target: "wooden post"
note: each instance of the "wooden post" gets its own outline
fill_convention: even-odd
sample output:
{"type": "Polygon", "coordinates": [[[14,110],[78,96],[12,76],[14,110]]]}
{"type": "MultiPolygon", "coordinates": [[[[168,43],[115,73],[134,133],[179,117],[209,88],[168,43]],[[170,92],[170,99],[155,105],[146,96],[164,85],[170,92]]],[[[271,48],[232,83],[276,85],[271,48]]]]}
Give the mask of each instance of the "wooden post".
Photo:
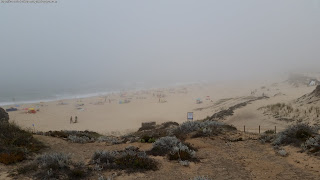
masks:
{"type": "Polygon", "coordinates": [[[275,135],[277,133],[276,130],[276,125],[275,128],[275,135]]]}
{"type": "Polygon", "coordinates": [[[244,133],[245,131],[245,124],[244,126],[244,133]]]}
{"type": "Polygon", "coordinates": [[[260,124],[259,126],[259,135],[260,133],[260,124]]]}

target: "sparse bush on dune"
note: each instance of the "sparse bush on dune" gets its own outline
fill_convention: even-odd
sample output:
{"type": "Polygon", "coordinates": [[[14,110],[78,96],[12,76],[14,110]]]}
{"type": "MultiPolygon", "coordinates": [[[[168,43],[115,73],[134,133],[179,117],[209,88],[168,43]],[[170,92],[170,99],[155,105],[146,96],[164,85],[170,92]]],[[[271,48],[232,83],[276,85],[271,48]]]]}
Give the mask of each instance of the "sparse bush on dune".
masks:
{"type": "Polygon", "coordinates": [[[304,142],[301,146],[301,148],[305,151],[307,151],[311,153],[315,153],[319,155],[320,153],[320,135],[318,135],[314,137],[311,137],[304,142]]]}
{"type": "Polygon", "coordinates": [[[83,143],[81,144],[85,143],[94,142],[94,139],[91,139],[85,136],[81,136],[69,135],[68,138],[68,140],[74,143],[83,143]]]}
{"type": "Polygon", "coordinates": [[[8,122],[9,120],[9,116],[7,112],[2,108],[0,106],[0,122],[8,122]]]}
{"type": "Polygon", "coordinates": [[[190,162],[187,160],[181,160],[179,161],[180,165],[185,166],[186,166],[186,167],[190,165],[190,162]]]}
{"type": "Polygon", "coordinates": [[[225,124],[226,123],[215,121],[187,121],[182,124],[173,131],[173,134],[181,139],[185,139],[185,136],[190,133],[197,132],[192,136],[195,137],[204,137],[213,135],[217,135],[221,133],[225,130],[228,131],[232,131],[237,129],[234,126],[225,124]]]}
{"type": "Polygon", "coordinates": [[[92,158],[92,163],[99,167],[102,169],[110,168],[111,169],[122,169],[127,171],[128,172],[140,171],[153,170],[157,170],[158,168],[158,164],[155,160],[150,158],[144,151],[139,151],[137,147],[130,146],[125,149],[126,150],[120,151],[99,151],[95,152],[92,158]]]}
{"type": "Polygon", "coordinates": [[[62,138],[69,140],[70,142],[77,143],[89,143],[97,141],[102,135],[101,135],[98,133],[90,131],[75,131],[64,130],[60,131],[53,131],[43,132],[39,132],[36,134],[42,135],[55,137],[62,138]]]}
{"type": "Polygon", "coordinates": [[[36,162],[40,169],[41,168],[46,168],[50,169],[50,168],[54,170],[56,169],[60,169],[67,168],[69,165],[71,161],[70,160],[70,155],[65,154],[61,153],[54,153],[50,154],[45,154],[40,156],[36,158],[36,162]]]}
{"type": "Polygon", "coordinates": [[[195,154],[197,153],[193,150],[189,149],[189,147],[180,142],[174,147],[173,148],[168,155],[170,160],[177,160],[182,161],[191,160],[195,159],[195,154]]]}
{"type": "Polygon", "coordinates": [[[178,139],[175,137],[171,137],[167,136],[169,137],[164,137],[160,138],[154,143],[152,149],[148,152],[153,155],[157,155],[161,156],[168,155],[168,158],[171,160],[177,160],[182,161],[191,160],[195,161],[196,159],[195,154],[196,154],[195,150],[194,150],[187,145],[183,143],[178,139]]]}
{"type": "Polygon", "coordinates": [[[185,122],[180,125],[178,123],[172,122],[166,122],[160,125],[156,126],[151,130],[147,130],[139,131],[132,134],[140,138],[139,141],[145,143],[152,143],[156,140],[162,137],[171,136],[175,136],[182,140],[186,139],[189,134],[192,133],[191,136],[194,137],[205,137],[209,136],[216,135],[225,131],[232,131],[237,129],[234,126],[225,124],[225,123],[220,122],[211,120],[209,121],[189,121],[185,122]]]}
{"type": "Polygon", "coordinates": [[[163,156],[167,154],[175,147],[180,143],[181,143],[181,141],[175,137],[171,137],[167,136],[168,137],[164,137],[160,138],[153,143],[153,146],[150,152],[151,152],[152,155],[156,155],[163,156]]]}
{"type": "Polygon", "coordinates": [[[42,143],[35,139],[33,137],[31,133],[24,130],[23,130],[15,124],[14,123],[10,123],[6,121],[1,121],[0,124],[0,163],[6,164],[6,165],[18,162],[23,160],[27,158],[27,157],[30,153],[37,152],[43,148],[45,147],[42,143]]]}
{"type": "Polygon", "coordinates": [[[280,156],[284,157],[288,156],[288,153],[283,149],[278,150],[277,152],[280,156]]]}
{"type": "Polygon", "coordinates": [[[166,136],[174,134],[172,133],[179,125],[178,123],[169,121],[170,122],[165,122],[159,125],[153,125],[151,129],[149,128],[143,128],[141,127],[137,132],[133,133],[132,133],[128,136],[123,136],[124,141],[136,142],[137,141],[144,143],[152,143],[157,139],[161,137],[165,137],[166,136]],[[131,134],[131,138],[130,136],[131,134]]]}
{"type": "Polygon", "coordinates": [[[264,134],[261,134],[259,138],[260,142],[265,143],[271,143],[274,139],[276,136],[275,134],[266,133],[262,133],[264,134]]]}
{"type": "Polygon", "coordinates": [[[163,129],[167,128],[171,126],[179,126],[179,123],[170,121],[166,122],[165,122],[161,124],[161,128],[163,129]]]}
{"type": "Polygon", "coordinates": [[[297,124],[289,126],[288,128],[281,132],[276,135],[276,137],[273,142],[273,145],[284,145],[291,144],[297,146],[299,146],[309,138],[318,133],[318,128],[316,127],[311,126],[307,124],[301,123],[297,123],[297,124]]]}
{"type": "Polygon", "coordinates": [[[123,143],[123,140],[119,139],[118,137],[110,136],[100,136],[97,140],[97,142],[106,142],[112,145],[115,144],[119,144],[123,143]]]}
{"type": "Polygon", "coordinates": [[[155,138],[151,136],[145,135],[141,138],[140,142],[145,143],[154,143],[155,142],[155,138]]]}
{"type": "Polygon", "coordinates": [[[84,165],[82,162],[76,163],[72,161],[71,160],[70,155],[65,154],[61,153],[52,153],[50,154],[44,154],[39,156],[33,161],[22,167],[18,168],[18,172],[19,174],[23,174],[27,176],[30,176],[35,179],[81,179],[86,177],[90,173],[87,168],[86,169],[84,165]]]}
{"type": "Polygon", "coordinates": [[[120,153],[116,151],[97,151],[93,154],[92,161],[95,165],[96,164],[107,167],[110,167],[115,162],[116,156],[120,153]]]}

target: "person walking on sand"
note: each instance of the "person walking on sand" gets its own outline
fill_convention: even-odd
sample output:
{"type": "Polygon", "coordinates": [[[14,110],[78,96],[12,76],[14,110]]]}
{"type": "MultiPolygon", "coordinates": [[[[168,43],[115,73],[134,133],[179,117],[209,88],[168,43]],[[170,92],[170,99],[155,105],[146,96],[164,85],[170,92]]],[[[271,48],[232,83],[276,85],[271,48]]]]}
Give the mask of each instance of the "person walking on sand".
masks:
{"type": "Polygon", "coordinates": [[[70,124],[73,123],[72,116],[70,118],[70,124]]]}
{"type": "Polygon", "coordinates": [[[77,117],[76,115],[75,118],[75,122],[73,123],[77,123],[78,118],[77,117]]]}

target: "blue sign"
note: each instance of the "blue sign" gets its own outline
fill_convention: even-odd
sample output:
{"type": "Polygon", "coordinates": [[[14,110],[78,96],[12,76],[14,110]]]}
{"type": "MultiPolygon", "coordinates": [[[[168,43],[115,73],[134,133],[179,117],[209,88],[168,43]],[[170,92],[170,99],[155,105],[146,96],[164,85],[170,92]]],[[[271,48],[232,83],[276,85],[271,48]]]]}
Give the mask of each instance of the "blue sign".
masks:
{"type": "Polygon", "coordinates": [[[189,120],[193,120],[193,112],[188,112],[187,115],[187,119],[189,120]]]}

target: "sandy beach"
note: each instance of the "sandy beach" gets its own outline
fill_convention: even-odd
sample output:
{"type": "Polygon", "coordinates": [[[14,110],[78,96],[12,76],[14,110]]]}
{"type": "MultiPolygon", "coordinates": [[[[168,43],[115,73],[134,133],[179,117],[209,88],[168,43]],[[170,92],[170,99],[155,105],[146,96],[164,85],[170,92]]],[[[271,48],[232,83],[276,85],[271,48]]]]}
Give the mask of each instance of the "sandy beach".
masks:
{"type": "Polygon", "coordinates": [[[93,97],[81,99],[74,99],[31,104],[25,104],[20,106],[18,111],[10,112],[10,120],[25,128],[35,131],[66,130],[89,130],[98,132],[104,134],[112,134],[116,135],[137,130],[141,125],[142,122],[154,121],[158,123],[169,121],[174,121],[180,123],[187,121],[187,112],[194,112],[194,120],[200,120],[215,113],[238,103],[244,102],[249,97],[256,97],[265,95],[271,98],[251,103],[245,107],[235,111],[235,115],[226,119],[225,122],[232,124],[242,130],[244,125],[247,126],[247,130],[257,132],[259,124],[264,131],[278,125],[279,130],[284,128],[288,124],[263,115],[261,111],[256,111],[260,107],[280,102],[289,102],[303,95],[312,91],[314,87],[305,87],[293,88],[286,83],[267,83],[246,84],[238,82],[239,83],[220,83],[219,85],[199,84],[169,88],[115,93],[107,96],[93,97]],[[38,110],[35,114],[26,113],[25,108],[34,108],[38,110]],[[78,123],[69,124],[71,115],[73,118],[78,117],[78,123]],[[196,102],[199,97],[202,103],[198,104],[196,102]],[[254,94],[250,93],[255,90],[254,94]],[[131,101],[126,103],[125,101],[131,101]]]}

